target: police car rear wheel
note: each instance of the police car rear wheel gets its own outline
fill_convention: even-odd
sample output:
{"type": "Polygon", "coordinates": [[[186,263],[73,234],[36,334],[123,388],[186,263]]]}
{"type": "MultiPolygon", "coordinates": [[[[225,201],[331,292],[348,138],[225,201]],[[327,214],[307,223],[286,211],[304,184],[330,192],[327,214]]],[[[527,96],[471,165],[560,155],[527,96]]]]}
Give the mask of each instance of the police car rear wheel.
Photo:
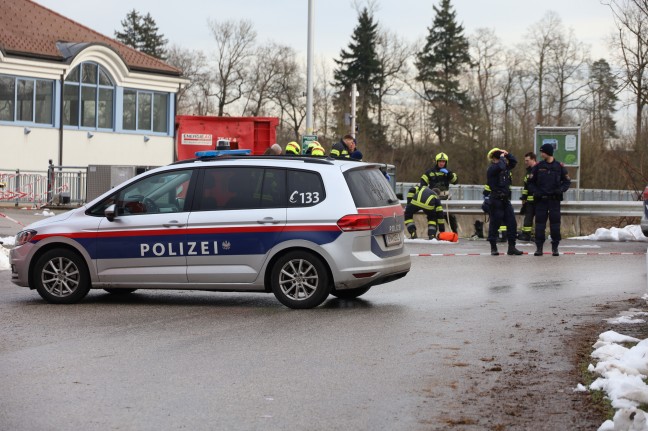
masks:
{"type": "Polygon", "coordinates": [[[321,259],[311,253],[302,251],[294,251],[288,253],[277,260],[273,267],[271,275],[271,287],[275,296],[280,302],[288,307],[298,309],[312,308],[321,304],[329,295],[331,288],[327,271],[325,266],[321,259]]]}
{"type": "Polygon", "coordinates": [[[341,299],[353,299],[361,296],[366,293],[370,290],[371,286],[367,286],[369,287],[364,287],[352,289],[339,290],[333,289],[331,293],[332,295],[337,297],[341,299]]]}
{"type": "Polygon", "coordinates": [[[90,281],[87,269],[84,260],[76,253],[70,250],[64,249],[54,249],[45,253],[39,258],[34,267],[33,277],[37,291],[42,298],[51,303],[68,304],[78,302],[86,296],[90,288],[90,281]]]}

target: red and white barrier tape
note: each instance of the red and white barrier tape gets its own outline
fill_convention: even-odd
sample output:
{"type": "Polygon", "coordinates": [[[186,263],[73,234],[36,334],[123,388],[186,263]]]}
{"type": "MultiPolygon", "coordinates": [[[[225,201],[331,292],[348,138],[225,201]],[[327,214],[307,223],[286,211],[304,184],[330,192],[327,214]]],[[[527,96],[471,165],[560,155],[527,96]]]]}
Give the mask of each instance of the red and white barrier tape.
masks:
{"type": "Polygon", "coordinates": [[[0,217],[6,218],[7,219],[19,225],[24,227],[25,225],[22,223],[10,217],[5,214],[0,212],[0,217]]]}

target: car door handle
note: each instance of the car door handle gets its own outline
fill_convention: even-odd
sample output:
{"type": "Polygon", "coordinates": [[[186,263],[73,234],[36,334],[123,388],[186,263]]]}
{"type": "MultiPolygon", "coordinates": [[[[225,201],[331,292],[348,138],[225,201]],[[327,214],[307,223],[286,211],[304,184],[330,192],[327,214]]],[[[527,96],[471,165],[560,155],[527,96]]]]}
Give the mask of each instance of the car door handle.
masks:
{"type": "Polygon", "coordinates": [[[167,223],[164,223],[163,226],[166,227],[182,227],[186,225],[183,223],[181,223],[176,220],[172,220],[167,223]]]}
{"type": "Polygon", "coordinates": [[[263,219],[259,220],[258,221],[259,224],[277,224],[281,222],[271,217],[264,217],[263,219]]]}

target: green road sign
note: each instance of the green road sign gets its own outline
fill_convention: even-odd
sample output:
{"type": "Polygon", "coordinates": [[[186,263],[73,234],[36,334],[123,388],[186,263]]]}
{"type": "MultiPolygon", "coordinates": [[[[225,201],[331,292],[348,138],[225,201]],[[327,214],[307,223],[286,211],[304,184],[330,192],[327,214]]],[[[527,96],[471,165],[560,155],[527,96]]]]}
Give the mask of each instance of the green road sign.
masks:
{"type": "Polygon", "coordinates": [[[303,135],[302,138],[302,155],[306,150],[309,144],[314,141],[317,141],[317,135],[303,135]]]}
{"type": "Polygon", "coordinates": [[[580,141],[580,127],[539,127],[535,127],[535,135],[534,152],[539,155],[540,147],[545,144],[551,144],[554,149],[554,156],[556,160],[563,162],[565,166],[580,166],[580,152],[581,148],[580,141]]]}

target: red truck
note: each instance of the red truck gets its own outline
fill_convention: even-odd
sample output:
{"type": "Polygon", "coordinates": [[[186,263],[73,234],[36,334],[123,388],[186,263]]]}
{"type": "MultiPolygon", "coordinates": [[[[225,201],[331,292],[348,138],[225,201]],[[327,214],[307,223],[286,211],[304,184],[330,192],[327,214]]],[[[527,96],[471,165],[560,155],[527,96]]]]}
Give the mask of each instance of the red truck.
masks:
{"type": "Polygon", "coordinates": [[[276,142],[276,131],[279,121],[277,117],[225,117],[178,115],[175,122],[176,136],[176,160],[184,160],[194,158],[197,151],[215,150],[219,145],[219,141],[229,142],[230,149],[249,149],[253,155],[262,155],[266,149],[276,142]]]}

